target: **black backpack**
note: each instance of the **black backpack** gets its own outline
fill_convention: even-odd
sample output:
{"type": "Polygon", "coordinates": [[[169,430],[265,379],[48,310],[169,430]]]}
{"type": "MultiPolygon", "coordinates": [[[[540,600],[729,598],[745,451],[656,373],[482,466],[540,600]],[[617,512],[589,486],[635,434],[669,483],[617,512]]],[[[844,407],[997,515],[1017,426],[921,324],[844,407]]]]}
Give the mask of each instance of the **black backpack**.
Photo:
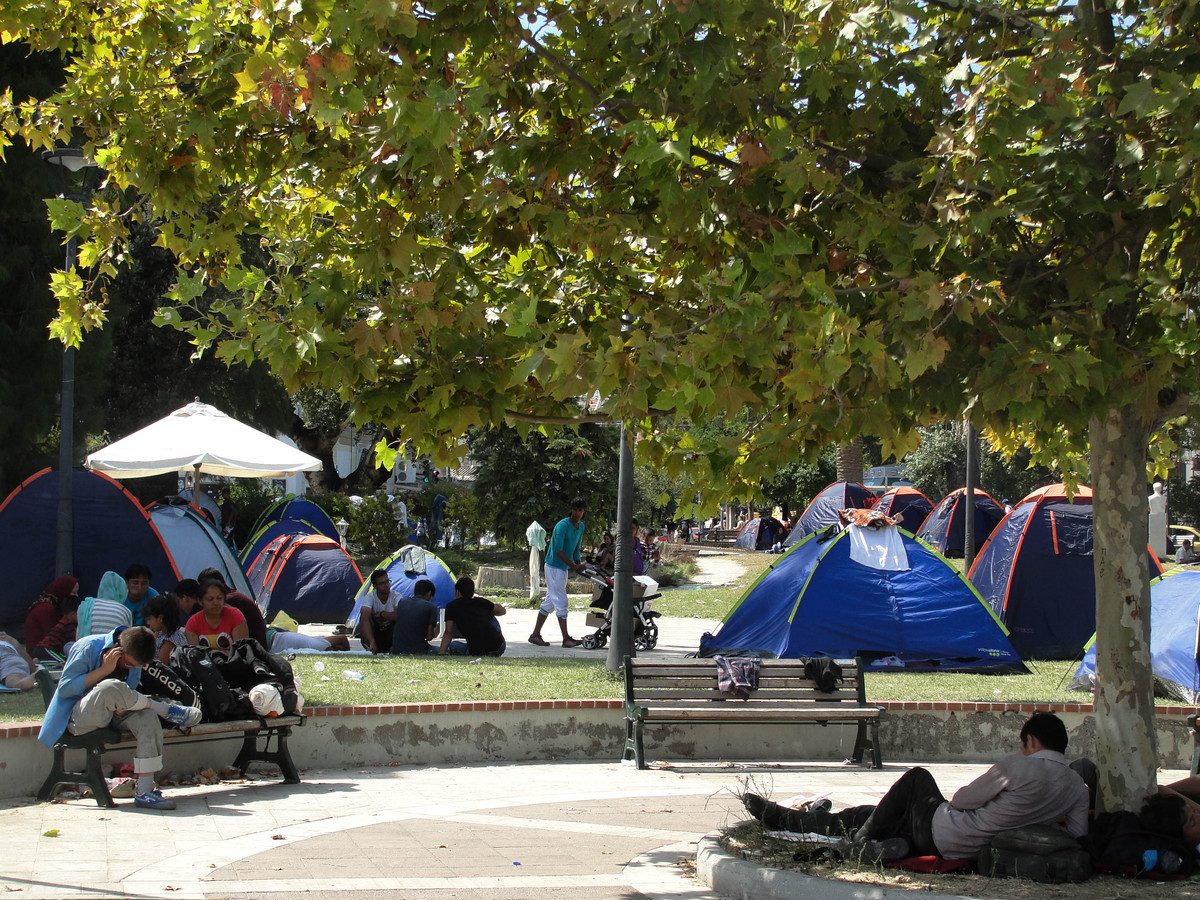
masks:
{"type": "Polygon", "coordinates": [[[254,638],[244,638],[235,642],[228,657],[217,661],[225,678],[230,684],[247,692],[259,684],[272,684],[279,690],[285,715],[295,713],[298,703],[298,698],[293,671],[289,662],[280,655],[269,652],[254,638]]]}
{"type": "Polygon", "coordinates": [[[1098,869],[1117,875],[1159,878],[1166,874],[1185,878],[1197,868],[1195,850],[1179,837],[1159,834],[1146,828],[1136,814],[1127,810],[1097,815],[1083,842],[1098,869]],[[1147,860],[1155,860],[1150,866],[1146,866],[1147,860]],[[1153,855],[1147,858],[1147,851],[1153,851],[1153,855]],[[1169,859],[1172,865],[1162,865],[1169,859]]]}
{"type": "Polygon", "coordinates": [[[207,649],[196,646],[179,646],[172,652],[171,661],[172,668],[198,693],[204,721],[214,722],[253,718],[255,714],[246,691],[229,683],[216,664],[213,656],[207,649]]]}

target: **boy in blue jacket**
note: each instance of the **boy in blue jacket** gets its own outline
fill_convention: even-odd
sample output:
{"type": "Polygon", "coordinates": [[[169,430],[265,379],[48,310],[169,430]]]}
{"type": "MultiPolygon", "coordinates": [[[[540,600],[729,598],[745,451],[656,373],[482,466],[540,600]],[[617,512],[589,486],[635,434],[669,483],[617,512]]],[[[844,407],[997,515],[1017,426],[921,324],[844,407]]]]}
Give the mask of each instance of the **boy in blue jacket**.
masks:
{"type": "Polygon", "coordinates": [[[118,627],[111,632],[83,637],[72,647],[39,734],[39,741],[51,748],[68,729],[74,734],[84,734],[108,726],[133,732],[137,742],[133,765],[136,780],[135,803],[137,807],[164,810],[174,809],[177,805],[154,788],[154,775],[162,766],[162,729],[159,716],[176,726],[189,727],[200,722],[201,712],[198,708],[180,706],[151,698],[137,691],[142,666],[154,659],[155,637],[145,626],[118,627]]]}

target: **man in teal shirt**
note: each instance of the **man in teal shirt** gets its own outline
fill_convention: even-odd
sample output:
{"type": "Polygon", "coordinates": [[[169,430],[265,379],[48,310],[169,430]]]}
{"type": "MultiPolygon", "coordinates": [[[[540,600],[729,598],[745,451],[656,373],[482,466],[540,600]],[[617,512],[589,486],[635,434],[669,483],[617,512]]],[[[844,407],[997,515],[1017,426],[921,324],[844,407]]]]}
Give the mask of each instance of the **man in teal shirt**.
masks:
{"type": "Polygon", "coordinates": [[[567,627],[568,604],[566,588],[569,571],[580,572],[584,570],[581,560],[581,550],[584,527],[582,520],[586,512],[586,504],[582,498],[577,498],[572,502],[569,516],[562,519],[555,525],[547,552],[545,566],[546,596],[540,607],[534,631],[527,640],[531,643],[540,646],[548,646],[548,642],[540,634],[551,609],[555,612],[561,629],[563,646],[567,648],[579,647],[582,642],[570,636],[567,627]]]}

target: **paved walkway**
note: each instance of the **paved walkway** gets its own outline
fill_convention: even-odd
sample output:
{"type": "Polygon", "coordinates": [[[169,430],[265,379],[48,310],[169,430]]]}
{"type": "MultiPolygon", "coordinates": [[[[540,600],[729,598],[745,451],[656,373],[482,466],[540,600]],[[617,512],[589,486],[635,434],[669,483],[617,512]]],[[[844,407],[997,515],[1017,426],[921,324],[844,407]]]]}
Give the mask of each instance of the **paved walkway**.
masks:
{"type": "MultiPolygon", "coordinates": [[[[92,801],[0,803],[3,895],[24,898],[258,898],[284,900],[311,892],[335,892],[343,900],[528,900],[713,900],[714,895],[694,883],[678,863],[693,857],[699,837],[745,817],[737,796],[747,784],[776,798],[831,793],[837,806],[876,801],[905,767],[892,765],[880,771],[834,764],[789,765],[698,763],[639,770],[625,763],[549,763],[305,771],[305,784],[290,786],[264,780],[166,790],[180,805],[175,812],[144,811],[121,799],[117,809],[101,810],[92,801]]],[[[984,769],[979,765],[932,765],[942,789],[952,791],[984,769]]]]}

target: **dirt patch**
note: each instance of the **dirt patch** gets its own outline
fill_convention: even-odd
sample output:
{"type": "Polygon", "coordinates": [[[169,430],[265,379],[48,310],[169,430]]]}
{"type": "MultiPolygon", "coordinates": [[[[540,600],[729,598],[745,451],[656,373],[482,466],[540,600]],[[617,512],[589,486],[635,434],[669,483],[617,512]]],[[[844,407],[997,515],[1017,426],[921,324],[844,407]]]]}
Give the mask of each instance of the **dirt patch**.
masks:
{"type": "Polygon", "coordinates": [[[1099,875],[1079,884],[1044,884],[1016,878],[992,878],[979,875],[927,875],[877,866],[863,866],[848,861],[796,860],[798,844],[771,837],[761,826],[749,822],[723,830],[720,844],[727,852],[760,865],[821,877],[891,888],[1003,900],[1136,900],[1143,897],[1161,900],[1182,900],[1200,897],[1200,883],[1193,881],[1160,882],[1147,879],[1128,879],[1099,875]]]}

